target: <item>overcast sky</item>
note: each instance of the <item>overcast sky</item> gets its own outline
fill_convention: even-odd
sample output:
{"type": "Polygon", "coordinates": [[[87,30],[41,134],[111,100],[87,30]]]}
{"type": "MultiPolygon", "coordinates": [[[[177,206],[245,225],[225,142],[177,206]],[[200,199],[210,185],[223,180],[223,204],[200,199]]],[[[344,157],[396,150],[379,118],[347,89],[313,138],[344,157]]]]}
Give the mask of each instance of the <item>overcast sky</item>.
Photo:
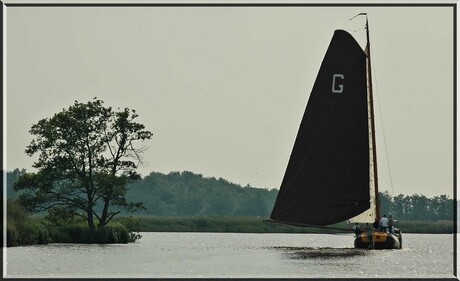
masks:
{"type": "Polygon", "coordinates": [[[221,177],[238,184],[266,188],[279,188],[308,98],[325,52],[335,29],[344,29],[352,33],[363,47],[365,42],[364,17],[348,20],[359,12],[367,12],[369,16],[375,94],[380,188],[396,195],[420,193],[430,196],[447,194],[452,198],[453,192],[453,9],[448,7],[236,7],[142,7],[7,7],[7,92],[6,113],[7,169],[22,168],[32,171],[32,163],[38,158],[26,156],[24,150],[33,138],[28,132],[32,124],[70,106],[75,100],[85,102],[97,96],[108,106],[135,109],[140,116],[138,120],[154,133],[153,139],[145,143],[149,148],[143,157],[147,165],[138,169],[144,177],[151,172],[190,171],[209,177],[221,177]]]}

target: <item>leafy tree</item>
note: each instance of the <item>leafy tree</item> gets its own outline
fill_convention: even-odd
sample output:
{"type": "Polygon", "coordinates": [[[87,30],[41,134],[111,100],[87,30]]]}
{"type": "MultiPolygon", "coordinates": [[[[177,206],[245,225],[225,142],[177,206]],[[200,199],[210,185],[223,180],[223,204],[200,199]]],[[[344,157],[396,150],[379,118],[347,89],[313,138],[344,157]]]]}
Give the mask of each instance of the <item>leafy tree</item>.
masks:
{"type": "Polygon", "coordinates": [[[75,224],[82,223],[86,220],[85,219],[75,213],[77,212],[71,208],[66,208],[66,206],[56,206],[49,209],[48,210],[48,214],[44,217],[46,225],[47,224],[60,226],[58,225],[70,225],[75,224]]]}
{"type": "Polygon", "coordinates": [[[238,214],[245,216],[264,216],[267,214],[266,205],[261,196],[255,195],[257,196],[255,196],[246,200],[242,202],[242,205],[238,211],[238,214]]]}
{"type": "Polygon", "coordinates": [[[380,192],[379,195],[380,203],[381,207],[382,215],[385,214],[388,216],[389,214],[393,214],[394,212],[393,204],[391,195],[386,191],[384,193],[380,192]]]}
{"type": "Polygon", "coordinates": [[[39,154],[39,159],[32,165],[39,170],[35,173],[26,173],[20,176],[14,187],[16,191],[24,190],[18,201],[30,211],[41,211],[59,207],[71,216],[77,215],[86,219],[90,229],[94,229],[96,224],[100,227],[104,226],[123,209],[131,212],[144,207],[141,202],[128,202],[125,197],[127,190],[127,184],[141,178],[136,172],[136,168],[142,163],[141,155],[147,148],[143,146],[137,147],[138,143],[151,138],[153,134],[145,129],[144,125],[134,121],[138,116],[135,111],[127,108],[116,112],[110,107],[103,107],[103,101],[95,99],[86,103],[80,103],[76,100],[73,105],[49,118],[42,119],[38,123],[33,125],[30,132],[35,137],[25,151],[30,156],[39,154]],[[96,205],[101,206],[97,212],[96,205]]]}
{"type": "Polygon", "coordinates": [[[203,201],[202,197],[192,195],[190,196],[185,196],[179,199],[178,200],[176,204],[177,211],[179,215],[183,215],[187,216],[199,214],[203,209],[203,201]]]}
{"type": "Polygon", "coordinates": [[[226,215],[232,215],[233,213],[233,207],[234,203],[229,200],[225,196],[222,196],[218,197],[214,197],[212,201],[209,204],[207,211],[209,214],[221,216],[226,215]]]}
{"type": "Polygon", "coordinates": [[[423,195],[417,194],[415,194],[411,196],[412,206],[413,210],[412,217],[413,220],[427,220],[431,215],[430,208],[429,210],[430,205],[427,197],[423,195]]]}
{"type": "Polygon", "coordinates": [[[453,218],[454,207],[454,203],[453,199],[449,199],[447,195],[442,195],[434,198],[436,203],[437,203],[437,210],[436,214],[438,215],[438,219],[441,220],[449,220],[453,218]]]}
{"type": "Polygon", "coordinates": [[[407,217],[409,205],[406,205],[407,199],[406,201],[407,195],[406,198],[403,194],[399,194],[399,195],[394,197],[394,207],[395,211],[393,215],[396,217],[398,217],[400,219],[406,219],[407,217]]]}

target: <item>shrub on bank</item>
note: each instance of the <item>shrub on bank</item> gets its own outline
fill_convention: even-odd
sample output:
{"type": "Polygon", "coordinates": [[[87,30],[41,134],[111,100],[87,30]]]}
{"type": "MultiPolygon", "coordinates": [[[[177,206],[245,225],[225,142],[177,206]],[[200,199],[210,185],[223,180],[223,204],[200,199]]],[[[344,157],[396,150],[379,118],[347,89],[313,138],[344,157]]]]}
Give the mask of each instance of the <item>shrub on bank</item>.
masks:
{"type": "Polygon", "coordinates": [[[43,225],[39,224],[22,224],[17,226],[13,223],[8,223],[7,226],[7,246],[23,245],[40,244],[45,244],[51,242],[51,238],[47,229],[43,225]]]}
{"type": "Polygon", "coordinates": [[[116,220],[116,223],[118,223],[127,228],[128,232],[128,242],[135,242],[140,239],[141,239],[142,235],[138,233],[142,230],[141,229],[140,222],[141,224],[141,218],[135,218],[131,216],[126,216],[128,217],[122,217],[116,220]]]}
{"type": "Polygon", "coordinates": [[[114,225],[110,225],[100,228],[97,229],[97,241],[99,244],[116,243],[128,243],[129,237],[127,228],[120,224],[112,224],[114,225]]]}
{"type": "Polygon", "coordinates": [[[7,226],[7,247],[9,247],[13,246],[17,244],[17,240],[18,236],[16,228],[13,224],[8,223],[7,226]]]}
{"type": "Polygon", "coordinates": [[[7,246],[23,245],[38,244],[45,244],[50,242],[50,237],[48,231],[45,226],[35,221],[28,217],[27,213],[23,210],[19,204],[12,200],[7,200],[7,246]]]}
{"type": "Polygon", "coordinates": [[[45,244],[51,242],[50,239],[49,233],[45,226],[41,224],[37,223],[32,223],[34,224],[25,224],[19,229],[18,234],[17,243],[21,245],[41,244],[45,244]]]}

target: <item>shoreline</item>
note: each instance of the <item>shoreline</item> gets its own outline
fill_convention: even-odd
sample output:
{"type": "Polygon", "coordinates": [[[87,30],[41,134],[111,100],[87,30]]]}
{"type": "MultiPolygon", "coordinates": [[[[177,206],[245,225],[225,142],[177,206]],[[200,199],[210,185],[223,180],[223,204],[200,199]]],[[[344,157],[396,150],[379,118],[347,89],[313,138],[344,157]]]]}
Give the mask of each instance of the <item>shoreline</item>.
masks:
{"type": "MultiPolygon", "coordinates": [[[[115,225],[108,227],[109,231],[103,231],[102,235],[97,235],[98,239],[89,239],[85,225],[78,225],[46,226],[43,222],[43,217],[34,217],[28,227],[30,229],[39,227],[44,234],[37,236],[41,239],[28,239],[24,241],[17,240],[17,243],[8,244],[8,247],[55,243],[73,243],[108,244],[127,243],[141,238],[140,232],[178,232],[211,233],[241,233],[268,234],[272,233],[297,234],[340,234],[353,233],[352,226],[344,222],[329,226],[332,228],[297,227],[264,222],[265,218],[249,217],[171,217],[149,216],[130,217],[135,220],[139,220],[139,225],[134,229],[129,230],[120,225],[117,221],[124,219],[122,217],[114,221],[115,225]]],[[[454,223],[449,221],[399,221],[396,226],[404,233],[419,234],[454,234],[454,223]]]]}

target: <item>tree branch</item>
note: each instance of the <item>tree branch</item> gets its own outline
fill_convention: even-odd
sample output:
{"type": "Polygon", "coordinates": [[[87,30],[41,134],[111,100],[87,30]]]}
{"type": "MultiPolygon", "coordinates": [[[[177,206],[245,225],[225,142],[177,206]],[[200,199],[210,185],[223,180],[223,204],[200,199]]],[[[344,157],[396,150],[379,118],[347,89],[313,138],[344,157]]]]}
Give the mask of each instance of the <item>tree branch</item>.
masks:
{"type": "Polygon", "coordinates": [[[119,211],[112,213],[108,218],[106,222],[107,225],[110,221],[111,221],[113,217],[120,213],[120,211],[119,211]]]}
{"type": "Polygon", "coordinates": [[[100,221],[101,219],[93,209],[92,211],[93,215],[97,217],[96,218],[100,221]]]}

